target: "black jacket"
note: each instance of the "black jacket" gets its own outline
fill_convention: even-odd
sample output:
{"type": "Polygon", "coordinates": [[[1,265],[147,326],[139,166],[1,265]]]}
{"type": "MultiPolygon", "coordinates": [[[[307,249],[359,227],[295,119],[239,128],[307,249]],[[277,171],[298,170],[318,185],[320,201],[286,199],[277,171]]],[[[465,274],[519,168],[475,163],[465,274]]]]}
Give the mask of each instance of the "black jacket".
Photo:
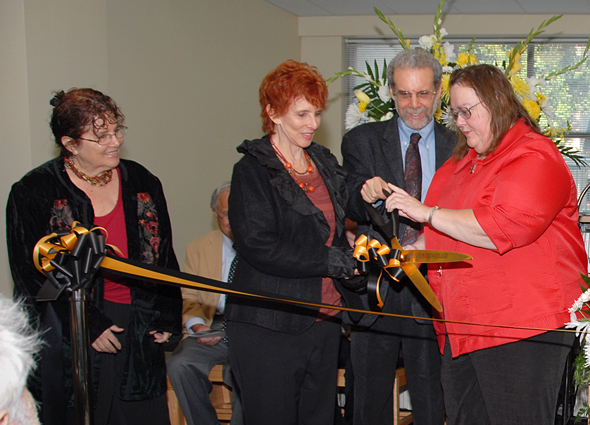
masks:
{"type": "MultiPolygon", "coordinates": [[[[360,192],[362,187],[366,180],[377,176],[405,190],[405,184],[403,164],[398,126],[398,114],[388,121],[363,124],[348,131],[343,138],[342,147],[343,165],[347,172],[347,184],[349,192],[349,198],[347,206],[347,216],[358,224],[358,233],[367,235],[370,239],[376,238],[389,244],[375,228],[371,222],[360,192]]],[[[456,140],[455,134],[443,125],[434,123],[435,141],[435,165],[437,170],[451,156],[456,140]]],[[[413,315],[424,317],[430,315],[431,308],[419,293],[415,296],[407,292],[411,299],[400,298],[398,294],[391,295],[400,299],[395,302],[411,304],[413,315]]],[[[364,315],[361,321],[356,313],[350,315],[352,321],[366,326],[370,325],[377,319],[377,315],[364,315]]],[[[400,226],[398,235],[404,235],[406,218],[400,218],[400,226]]],[[[416,292],[412,283],[404,278],[402,285],[411,285],[412,294],[416,292]]],[[[382,279],[382,291],[387,292],[387,279],[382,279]]],[[[365,294],[362,297],[365,308],[369,308],[367,298],[365,294]]],[[[386,304],[384,311],[391,313],[402,313],[399,311],[389,311],[386,304]]]]}
{"type": "MultiPolygon", "coordinates": [[[[7,236],[9,259],[15,287],[15,296],[24,297],[34,316],[46,331],[44,336],[48,343],[41,358],[39,376],[49,369],[56,380],[60,374],[67,387],[61,402],[55,394],[65,390],[54,382],[51,394],[41,388],[41,383],[34,380],[31,389],[37,400],[43,401],[42,408],[59,412],[61,407],[50,406],[51,402],[62,403],[64,399],[72,400],[69,319],[69,307],[65,293],[55,302],[36,302],[35,297],[46,278],[33,265],[33,248],[40,238],[60,229],[69,229],[73,221],[79,221],[84,227],[93,228],[94,212],[89,198],[71,182],[64,167],[63,158],[56,158],[31,171],[12,187],[7,204],[7,236]]],[[[132,355],[130,371],[121,384],[121,396],[127,400],[145,400],[164,394],[166,390],[165,358],[162,345],[153,342],[153,336],[145,334],[151,329],[181,334],[182,301],[179,288],[128,279],[132,299],[131,328],[127,339],[132,355]]],[[[128,255],[130,259],[171,269],[180,270],[172,245],[171,227],[165,199],[160,180],[136,162],[121,160],[119,167],[122,187],[122,196],[128,244],[128,255]]],[[[88,328],[90,340],[94,340],[114,323],[102,313],[104,280],[99,276],[91,290],[88,308],[88,328]]],[[[54,423],[63,423],[63,417],[52,417],[54,423]]],[[[47,389],[47,382],[42,386],[47,389]]]]}
{"type": "MultiPolygon", "coordinates": [[[[306,149],[326,184],[335,211],[336,229],[331,247],[326,246],[330,231],[328,223],[321,210],[316,207],[288,173],[276,155],[267,136],[262,139],[243,142],[237,150],[245,156],[234,166],[229,201],[229,216],[239,258],[233,283],[245,290],[251,288],[315,303],[321,302],[321,279],[326,276],[334,278],[335,287],[342,293],[339,278],[352,274],[355,264],[350,247],[346,239],[344,226],[347,195],[345,172],[328,149],[314,142],[306,149]]],[[[273,330],[296,334],[300,333],[312,325],[318,316],[318,309],[229,296],[225,315],[230,320],[254,324],[273,330]]],[[[352,297],[344,304],[360,306],[360,300],[356,303],[352,297]]]]}

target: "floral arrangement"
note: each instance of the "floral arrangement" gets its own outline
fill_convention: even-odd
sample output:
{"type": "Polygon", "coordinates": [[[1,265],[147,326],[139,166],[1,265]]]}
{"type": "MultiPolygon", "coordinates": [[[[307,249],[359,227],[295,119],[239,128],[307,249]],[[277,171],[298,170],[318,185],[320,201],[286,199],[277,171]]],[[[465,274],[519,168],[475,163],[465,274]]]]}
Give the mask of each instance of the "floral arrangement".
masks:
{"type": "MultiPolygon", "coordinates": [[[[576,69],[587,60],[590,43],[589,39],[580,61],[557,71],[538,77],[523,78],[517,74],[522,69],[521,58],[533,38],[544,32],[546,27],[563,15],[559,15],[542,22],[537,29],[532,29],[527,37],[507,52],[507,58],[499,66],[510,81],[518,97],[531,117],[539,123],[543,115],[547,123],[544,129],[544,134],[553,140],[562,154],[575,162],[578,166],[585,165],[585,161],[574,148],[566,146],[563,142],[571,127],[568,121],[566,128],[558,128],[554,126],[555,119],[549,102],[542,90],[546,83],[557,76],[576,69]]],[[[394,116],[395,105],[390,95],[386,73],[387,65],[384,60],[381,72],[375,59],[374,69],[367,63],[365,72],[361,72],[351,67],[347,71],[338,73],[327,81],[331,83],[337,79],[353,74],[366,80],[353,89],[358,102],[348,106],[345,117],[345,125],[346,131],[365,122],[389,120],[394,116]]],[[[442,26],[441,11],[446,0],[441,0],[434,18],[434,34],[421,36],[418,41],[420,48],[431,52],[439,61],[443,68],[441,102],[434,116],[437,121],[453,129],[454,123],[450,112],[449,97],[449,85],[450,75],[454,70],[479,63],[473,52],[474,37],[464,52],[455,53],[453,44],[443,40],[448,33],[442,26]]],[[[380,19],[386,23],[397,37],[400,44],[404,49],[410,49],[410,40],[405,38],[401,30],[378,9],[373,8],[380,19]]]]}
{"type": "MultiPolygon", "coordinates": [[[[590,375],[588,372],[590,368],[590,277],[582,275],[585,286],[580,284],[582,291],[582,295],[577,299],[569,310],[570,314],[570,321],[565,325],[567,329],[576,329],[576,335],[579,339],[581,350],[574,362],[574,379],[578,387],[582,385],[590,386],[590,375]]],[[[589,416],[590,412],[589,404],[585,403],[578,413],[578,418],[582,416],[589,416]]]]}

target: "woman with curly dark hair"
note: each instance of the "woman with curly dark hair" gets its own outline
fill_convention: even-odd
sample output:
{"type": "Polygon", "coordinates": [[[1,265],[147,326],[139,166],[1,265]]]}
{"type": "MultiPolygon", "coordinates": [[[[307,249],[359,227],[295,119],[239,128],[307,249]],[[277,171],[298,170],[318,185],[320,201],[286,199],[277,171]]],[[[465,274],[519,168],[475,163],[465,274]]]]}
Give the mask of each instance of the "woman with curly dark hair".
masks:
{"type": "MultiPolygon", "coordinates": [[[[118,246],[124,257],[145,263],[178,270],[178,264],[173,250],[171,230],[165,197],[159,179],[136,162],[120,159],[120,149],[124,142],[125,127],[123,114],[112,98],[92,89],[74,89],[55,94],[50,103],[54,107],[50,125],[57,145],[61,151],[60,156],[32,170],[12,187],[7,206],[7,234],[9,255],[16,295],[24,298],[32,314],[40,324],[45,342],[40,358],[40,367],[28,386],[41,407],[40,417],[43,425],[73,423],[73,400],[69,310],[66,291],[54,302],[36,302],[36,295],[46,279],[33,265],[33,249],[39,239],[53,232],[71,230],[74,220],[89,228],[98,226],[108,230],[108,244],[118,246]]],[[[182,302],[179,289],[101,273],[89,292],[87,325],[91,345],[94,418],[94,425],[147,423],[154,424],[169,424],[166,395],[166,374],[163,344],[174,334],[180,335],[182,302]]]]}

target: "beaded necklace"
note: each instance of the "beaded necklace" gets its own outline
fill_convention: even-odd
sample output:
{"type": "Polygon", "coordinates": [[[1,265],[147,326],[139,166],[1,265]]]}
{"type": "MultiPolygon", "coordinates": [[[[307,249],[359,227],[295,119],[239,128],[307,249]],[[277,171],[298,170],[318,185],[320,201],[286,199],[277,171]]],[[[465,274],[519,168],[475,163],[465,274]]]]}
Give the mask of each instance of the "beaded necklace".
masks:
{"type": "Polygon", "coordinates": [[[111,181],[112,177],[112,169],[110,170],[104,171],[95,176],[90,176],[77,169],[73,161],[72,157],[64,157],[64,163],[65,167],[69,169],[79,178],[87,182],[93,186],[105,186],[111,181]]]}
{"type": "Polygon", "coordinates": [[[295,170],[291,163],[287,161],[283,154],[280,151],[271,138],[271,144],[275,152],[287,171],[295,181],[301,189],[305,192],[314,192],[313,181],[313,177],[314,169],[309,154],[303,149],[305,160],[306,158],[307,167],[304,172],[299,172],[295,170]],[[310,176],[310,181],[304,183],[297,178],[296,174],[302,176],[309,174],[310,176]]]}

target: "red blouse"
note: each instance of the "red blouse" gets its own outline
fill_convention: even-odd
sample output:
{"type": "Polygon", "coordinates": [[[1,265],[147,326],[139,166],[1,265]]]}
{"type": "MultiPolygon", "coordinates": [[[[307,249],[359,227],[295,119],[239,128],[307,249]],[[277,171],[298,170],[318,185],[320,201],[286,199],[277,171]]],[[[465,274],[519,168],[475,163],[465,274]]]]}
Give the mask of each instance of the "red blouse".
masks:
{"type": "Polygon", "coordinates": [[[425,225],[426,249],[455,251],[471,255],[473,260],[463,263],[445,264],[439,272],[439,265],[430,265],[428,275],[430,284],[443,306],[443,313],[434,312],[436,317],[452,320],[494,325],[498,327],[489,327],[450,323],[434,322],[441,353],[444,349],[445,329],[448,333],[453,356],[508,343],[540,334],[543,330],[524,330],[499,327],[503,325],[549,329],[561,328],[569,319],[568,310],[581,292],[579,285],[580,273],[587,273],[587,262],[585,248],[578,226],[576,188],[569,169],[552,141],[534,132],[521,120],[507,134],[494,152],[480,161],[473,150],[457,163],[452,157],[436,172],[425,201],[426,205],[455,209],[473,209],[476,219],[498,249],[494,250],[480,248],[460,242],[425,225]]]}
{"type": "MultiPolygon", "coordinates": [[[[323,180],[319,172],[315,169],[313,175],[313,180],[311,184],[315,190],[306,193],[308,197],[316,207],[322,211],[330,227],[330,234],[325,246],[331,246],[335,232],[336,223],[335,218],[334,208],[327,189],[323,180]]],[[[321,303],[341,306],[341,298],[339,292],[337,291],[331,278],[325,276],[322,280],[322,292],[321,303]]],[[[337,314],[339,310],[325,308],[321,308],[319,316],[320,320],[337,314]]],[[[310,175],[298,177],[301,182],[306,183],[310,180],[310,175]]]]}
{"type": "MultiPolygon", "coordinates": [[[[122,198],[122,188],[120,182],[119,187],[119,194],[116,206],[112,211],[105,216],[95,217],[95,225],[106,229],[108,233],[107,243],[116,246],[122,253],[124,258],[128,258],[128,245],[127,241],[125,219],[122,198]]],[[[104,282],[104,299],[113,302],[125,304],[131,304],[130,287],[123,284],[124,278],[107,272],[103,272],[104,282]]]]}

